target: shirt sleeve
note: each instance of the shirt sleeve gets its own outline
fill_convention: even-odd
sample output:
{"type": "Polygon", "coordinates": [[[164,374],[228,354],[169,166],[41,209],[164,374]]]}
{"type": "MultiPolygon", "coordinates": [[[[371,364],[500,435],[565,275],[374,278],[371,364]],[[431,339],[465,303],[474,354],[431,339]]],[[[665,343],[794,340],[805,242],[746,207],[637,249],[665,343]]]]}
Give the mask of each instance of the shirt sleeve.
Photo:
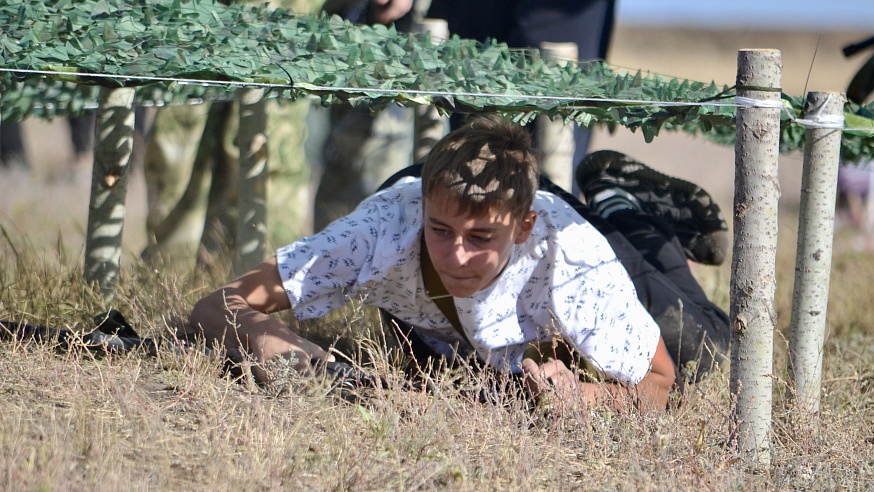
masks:
{"type": "Polygon", "coordinates": [[[624,268],[617,259],[587,271],[581,278],[580,287],[567,299],[574,308],[569,317],[572,323],[570,331],[572,340],[581,354],[608,377],[629,384],[636,384],[648,373],[658,342],[661,330],[640,302],[633,285],[624,268]]]}
{"type": "Polygon", "coordinates": [[[604,237],[586,221],[567,224],[562,229],[553,232],[551,284],[553,314],[564,331],[564,335],[584,357],[608,377],[629,384],[636,384],[647,374],[658,343],[660,329],[638,298],[636,290],[627,272],[604,237]]]}
{"type": "Polygon", "coordinates": [[[351,214],[332,223],[322,231],[278,249],[277,254],[278,270],[297,319],[319,318],[349,302],[350,296],[356,293],[361,273],[373,263],[374,249],[378,235],[378,206],[365,203],[351,214]]]}

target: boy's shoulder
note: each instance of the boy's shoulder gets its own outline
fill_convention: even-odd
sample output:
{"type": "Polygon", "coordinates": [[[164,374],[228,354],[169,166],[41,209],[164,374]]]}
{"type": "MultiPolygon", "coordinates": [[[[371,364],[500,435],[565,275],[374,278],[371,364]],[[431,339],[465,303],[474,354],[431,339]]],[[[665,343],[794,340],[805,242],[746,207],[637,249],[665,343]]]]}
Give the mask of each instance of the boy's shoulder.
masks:
{"type": "Polygon", "coordinates": [[[540,217],[558,225],[563,224],[569,224],[586,223],[587,221],[562,198],[554,194],[547,191],[540,190],[536,192],[532,207],[537,213],[540,221],[540,217]]]}
{"type": "Polygon", "coordinates": [[[409,225],[421,222],[422,199],[421,182],[420,178],[404,178],[391,186],[379,191],[362,201],[356,211],[364,209],[368,214],[378,216],[381,222],[387,225],[394,223],[409,225]]]}
{"type": "Polygon", "coordinates": [[[385,189],[378,192],[364,200],[354,212],[343,220],[358,222],[357,227],[366,227],[381,245],[378,249],[379,255],[391,257],[399,253],[418,246],[418,240],[422,226],[422,203],[421,180],[417,179],[404,179],[385,189]]]}
{"type": "Polygon", "coordinates": [[[598,264],[616,259],[615,253],[604,236],[569,204],[560,197],[549,192],[538,190],[532,207],[538,216],[533,236],[543,246],[555,248],[561,250],[566,261],[573,264],[598,264]]]}
{"type": "Polygon", "coordinates": [[[421,202],[422,195],[421,178],[417,177],[402,177],[389,186],[376,192],[363,200],[362,204],[375,201],[378,202],[395,202],[399,200],[408,201],[421,202]]]}

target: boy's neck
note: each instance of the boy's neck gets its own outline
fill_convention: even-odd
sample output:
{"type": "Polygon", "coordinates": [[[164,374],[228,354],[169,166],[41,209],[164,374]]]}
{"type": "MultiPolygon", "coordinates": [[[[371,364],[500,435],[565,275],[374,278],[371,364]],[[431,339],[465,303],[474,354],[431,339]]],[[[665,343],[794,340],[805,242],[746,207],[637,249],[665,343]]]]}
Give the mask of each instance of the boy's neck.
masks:
{"type": "Polygon", "coordinates": [[[465,340],[470,345],[469,339],[463,329],[458,315],[453,296],[447,290],[440,279],[439,275],[434,267],[429,254],[426,243],[423,236],[421,240],[420,259],[423,283],[428,299],[435,303],[453,327],[465,340]]]}

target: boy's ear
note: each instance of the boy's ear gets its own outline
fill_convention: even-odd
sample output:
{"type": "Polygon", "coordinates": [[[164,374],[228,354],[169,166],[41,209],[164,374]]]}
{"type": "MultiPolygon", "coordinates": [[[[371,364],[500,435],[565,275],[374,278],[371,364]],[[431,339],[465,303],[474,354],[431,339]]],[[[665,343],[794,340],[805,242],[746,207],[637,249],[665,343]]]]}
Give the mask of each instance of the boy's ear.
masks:
{"type": "Polygon", "coordinates": [[[515,240],[515,244],[521,244],[527,241],[533,230],[538,215],[533,211],[529,211],[524,215],[519,224],[519,228],[515,240]]]}

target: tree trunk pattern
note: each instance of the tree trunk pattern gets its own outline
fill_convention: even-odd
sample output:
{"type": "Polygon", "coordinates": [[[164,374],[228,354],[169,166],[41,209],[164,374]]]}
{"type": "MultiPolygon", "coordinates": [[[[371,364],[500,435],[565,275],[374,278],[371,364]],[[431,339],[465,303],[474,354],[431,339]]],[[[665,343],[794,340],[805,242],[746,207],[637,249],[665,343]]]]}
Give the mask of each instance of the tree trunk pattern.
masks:
{"type": "MultiPolygon", "coordinates": [[[[745,107],[742,103],[737,112],[737,138],[735,151],[734,250],[732,263],[730,321],[732,325],[731,392],[736,399],[732,422],[733,432],[742,453],[764,468],[770,465],[770,451],[773,349],[773,333],[776,323],[774,300],[776,280],[777,220],[779,194],[778,165],[780,127],[780,109],[767,107],[745,107]]],[[[781,72],[781,53],[776,50],[742,50],[738,52],[737,96],[777,104],[780,100],[781,72]]]]}
{"type": "MultiPolygon", "coordinates": [[[[837,179],[842,131],[835,128],[811,128],[806,129],[802,181],[792,318],[790,333],[789,373],[799,405],[808,412],[815,413],[819,411],[823,344],[825,334],[834,225],[837,179]]],[[[805,110],[806,118],[827,126],[843,126],[844,96],[838,93],[813,92],[808,94],[805,110]]]]}
{"type": "Polygon", "coordinates": [[[263,261],[265,256],[267,227],[266,192],[268,176],[268,149],[266,103],[263,89],[250,89],[243,92],[240,100],[239,145],[240,150],[239,181],[240,185],[236,253],[235,271],[239,276],[263,261]]]}
{"type": "MultiPolygon", "coordinates": [[[[550,119],[545,115],[540,115],[535,120],[538,147],[541,155],[541,171],[552,181],[565,190],[570,192],[573,188],[574,155],[576,148],[576,142],[574,136],[574,124],[565,122],[560,118],[554,120],[550,119]]],[[[544,59],[558,62],[573,63],[577,61],[579,48],[575,42],[560,43],[542,42],[539,47],[544,59]]]]}
{"type": "Polygon", "coordinates": [[[125,204],[130,161],[132,152],[135,120],[133,106],[134,88],[101,88],[95,128],[96,133],[85,252],[85,280],[90,283],[96,283],[107,302],[114,300],[120,267],[122,233],[126,208],[125,204]]]}

